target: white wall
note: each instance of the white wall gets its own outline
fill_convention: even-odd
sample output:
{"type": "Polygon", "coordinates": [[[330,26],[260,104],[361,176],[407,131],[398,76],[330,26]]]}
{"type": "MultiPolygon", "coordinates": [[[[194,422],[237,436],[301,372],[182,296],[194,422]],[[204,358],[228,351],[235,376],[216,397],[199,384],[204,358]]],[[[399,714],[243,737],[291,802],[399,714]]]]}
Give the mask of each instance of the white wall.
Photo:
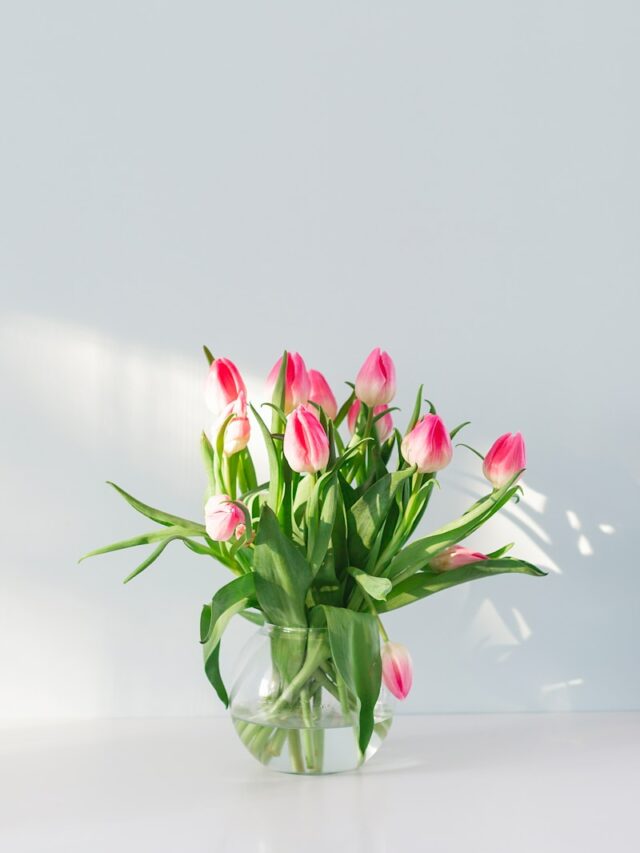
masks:
{"type": "MultiPolygon", "coordinates": [[[[472,419],[465,439],[484,449],[499,432],[520,429],[529,443],[528,497],[473,540],[482,548],[519,540],[518,552],[552,569],[547,578],[501,577],[443,593],[388,618],[392,635],[412,647],[417,677],[406,711],[640,708],[637,619],[640,584],[635,544],[640,464],[637,400],[640,146],[637,106],[639,7],[632,3],[540,2],[536,3],[34,3],[12,4],[0,30],[2,133],[0,137],[1,441],[0,717],[202,714],[220,709],[202,674],[197,633],[200,606],[225,579],[225,570],[177,547],[127,588],[119,582],[135,563],[128,552],[77,565],[81,552],[147,528],[102,482],[111,478],[142,498],[182,514],[198,516],[203,488],[197,439],[203,420],[201,342],[235,359],[256,388],[283,347],[299,350],[339,388],[374,344],[386,347],[396,360],[405,415],[420,381],[449,424],[472,419]]],[[[481,486],[473,457],[461,448],[423,530],[461,511],[481,486]]],[[[230,659],[252,629],[242,622],[229,631],[225,654],[230,659]]]]}

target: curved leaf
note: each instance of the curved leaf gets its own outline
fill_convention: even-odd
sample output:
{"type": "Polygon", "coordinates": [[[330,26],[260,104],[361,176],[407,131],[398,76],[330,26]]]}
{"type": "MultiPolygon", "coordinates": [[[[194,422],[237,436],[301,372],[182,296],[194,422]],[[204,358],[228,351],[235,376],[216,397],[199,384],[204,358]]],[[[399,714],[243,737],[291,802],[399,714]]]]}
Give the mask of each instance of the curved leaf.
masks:
{"type": "Polygon", "coordinates": [[[385,522],[393,501],[398,486],[415,472],[415,468],[409,468],[401,471],[387,474],[367,489],[364,493],[353,505],[348,514],[348,533],[349,553],[353,564],[362,568],[366,563],[367,557],[373,545],[380,528],[385,522]]]}
{"type": "Polygon", "coordinates": [[[320,605],[326,619],[331,655],[339,675],[352,695],[357,698],[359,705],[358,743],[360,752],[364,755],[372,734],[374,725],[374,710],[380,690],[381,675],[380,643],[376,617],[368,613],[360,613],[345,608],[320,605]]]}
{"type": "Polygon", "coordinates": [[[269,483],[269,492],[268,503],[272,510],[277,513],[282,499],[283,488],[283,484],[281,468],[279,457],[272,435],[262,418],[253,405],[251,405],[251,409],[262,433],[266,448],[268,457],[270,478],[269,483]]]}
{"type": "Polygon", "coordinates": [[[196,527],[181,527],[176,526],[158,531],[154,531],[114,543],[94,550],[82,556],[79,561],[80,562],[90,557],[128,548],[155,542],[161,542],[167,539],[176,538],[182,538],[195,535],[202,535],[204,532],[204,526],[200,531],[200,526],[196,527]]]}
{"type": "Polygon", "coordinates": [[[313,575],[316,575],[324,559],[331,540],[338,504],[338,481],[335,472],[320,478],[307,504],[307,528],[308,532],[307,549],[307,558],[310,564],[313,575]]]}
{"type": "Polygon", "coordinates": [[[423,567],[442,550],[461,541],[484,523],[512,498],[518,489],[514,484],[520,474],[516,475],[500,489],[496,489],[478,501],[459,518],[437,530],[433,533],[406,546],[392,559],[384,574],[392,579],[414,572],[423,567]]]}
{"type": "Polygon", "coordinates": [[[145,504],[128,493],[112,481],[107,481],[107,484],[113,487],[135,510],[154,521],[162,525],[169,526],[179,526],[184,527],[197,528],[204,532],[204,525],[181,517],[164,512],[145,504]]]}
{"type": "Polygon", "coordinates": [[[534,576],[544,576],[548,574],[527,561],[514,558],[500,558],[481,561],[438,573],[428,571],[418,572],[397,585],[388,596],[386,601],[377,608],[382,612],[388,611],[402,607],[435,593],[469,581],[506,573],[519,573],[534,576]]]}
{"type": "Polygon", "coordinates": [[[356,581],[361,588],[372,598],[378,600],[385,600],[392,589],[392,582],[387,578],[374,576],[367,573],[356,567],[349,567],[348,572],[356,581]]]}
{"type": "Polygon", "coordinates": [[[271,624],[289,627],[307,627],[305,603],[306,595],[312,580],[312,573],[309,564],[300,551],[289,538],[284,535],[273,512],[268,505],[264,505],[262,512],[254,549],[253,568],[255,575],[255,588],[260,607],[271,624]]]}
{"type": "Polygon", "coordinates": [[[211,604],[204,605],[201,616],[200,629],[200,641],[203,645],[204,666],[206,675],[223,703],[228,706],[229,698],[220,673],[219,664],[219,650],[221,636],[233,616],[249,607],[257,606],[253,574],[248,574],[239,577],[219,589],[213,597],[211,604]]]}

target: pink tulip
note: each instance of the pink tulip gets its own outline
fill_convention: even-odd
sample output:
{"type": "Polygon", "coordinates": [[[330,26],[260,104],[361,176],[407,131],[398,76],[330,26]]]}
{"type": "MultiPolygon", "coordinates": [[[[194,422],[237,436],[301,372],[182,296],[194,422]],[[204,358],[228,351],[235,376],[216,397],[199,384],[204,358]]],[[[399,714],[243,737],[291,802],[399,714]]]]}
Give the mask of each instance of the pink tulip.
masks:
{"type": "Polygon", "coordinates": [[[326,467],[329,457],[329,444],[327,436],[316,414],[308,407],[304,405],[299,405],[288,418],[285,430],[283,446],[285,456],[291,468],[295,471],[301,473],[314,473],[326,467]]]}
{"type": "Polygon", "coordinates": [[[335,420],[338,410],[337,401],[327,381],[321,372],[310,368],[308,372],[310,382],[309,401],[316,403],[322,408],[326,416],[331,420],[335,420]]]}
{"type": "Polygon", "coordinates": [[[483,470],[485,476],[495,488],[499,488],[506,484],[513,476],[526,467],[526,454],[524,440],[520,433],[506,433],[498,438],[485,456],[483,470]]]}
{"type": "Polygon", "coordinates": [[[382,663],[382,678],[387,689],[398,699],[405,699],[412,687],[413,677],[412,661],[407,648],[400,643],[386,642],[383,646],[381,653],[382,663]]]}
{"type": "Polygon", "coordinates": [[[236,400],[242,390],[246,393],[246,386],[237,368],[233,362],[225,358],[218,358],[211,363],[205,384],[205,401],[208,408],[217,416],[229,403],[236,400]]]}
{"type": "MultiPolygon", "coordinates": [[[[375,423],[378,438],[381,443],[385,441],[391,433],[393,429],[393,420],[391,414],[387,413],[375,423]]],[[[361,408],[361,401],[356,399],[350,408],[347,417],[347,422],[349,430],[353,434],[355,430],[359,413],[361,408]]],[[[385,404],[373,407],[373,415],[376,416],[388,408],[385,404]]]]}
{"type": "Polygon", "coordinates": [[[451,460],[453,452],[450,436],[441,418],[433,413],[424,416],[404,438],[401,446],[402,456],[411,465],[417,465],[419,473],[434,473],[446,467],[451,460]]]}
{"type": "Polygon", "coordinates": [[[229,496],[224,494],[210,497],[205,506],[205,525],[208,536],[215,541],[226,541],[231,538],[239,525],[245,523],[245,517],[243,511],[236,505],[230,502],[229,496]]]}
{"type": "Polygon", "coordinates": [[[247,446],[250,436],[250,424],[247,414],[246,394],[241,390],[237,399],[226,406],[217,420],[213,432],[216,438],[225,421],[232,414],[232,418],[227,424],[224,436],[223,452],[226,456],[230,456],[242,450],[247,446]]]}
{"type": "MultiPolygon", "coordinates": [[[[310,381],[304,360],[298,353],[288,352],[285,386],[285,413],[289,413],[298,406],[308,402],[310,390],[310,381]]],[[[267,393],[271,398],[278,377],[282,362],[282,356],[272,368],[267,378],[267,393]]]]}
{"type": "Polygon", "coordinates": [[[376,347],[366,359],[357,375],[355,385],[355,392],[358,399],[371,407],[388,404],[394,397],[396,390],[395,366],[390,356],[376,347]]]}
{"type": "Polygon", "coordinates": [[[489,558],[481,552],[475,552],[461,545],[455,545],[447,548],[430,561],[430,567],[439,571],[444,571],[457,568],[469,564],[486,560],[489,558]]]}

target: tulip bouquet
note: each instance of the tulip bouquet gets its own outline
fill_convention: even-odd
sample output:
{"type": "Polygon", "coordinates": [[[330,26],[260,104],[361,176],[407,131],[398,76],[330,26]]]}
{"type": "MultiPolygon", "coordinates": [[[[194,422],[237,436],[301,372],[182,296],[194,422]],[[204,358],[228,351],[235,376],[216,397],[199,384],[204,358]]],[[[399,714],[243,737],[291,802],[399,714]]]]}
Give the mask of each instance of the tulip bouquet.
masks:
{"type": "Polygon", "coordinates": [[[145,571],[172,541],[180,541],[192,551],[222,563],[234,576],[203,608],[200,628],[206,674],[225,706],[230,700],[219,667],[220,639],[231,618],[237,614],[268,629],[269,666],[257,681],[253,703],[240,687],[231,691],[232,715],[244,744],[264,763],[276,762],[286,752],[288,768],[296,772],[322,772],[326,730],[349,727],[358,765],[384,736],[390,717],[388,693],[402,700],[413,684],[410,653],[402,644],[390,641],[381,621],[381,615],[462,583],[503,573],[544,574],[538,567],[507,554],[510,544],[485,555],[460,544],[519,493],[517,482],[525,466],[525,446],[519,433],[499,437],[482,460],[490,489],[458,519],[411,542],[438,484],[437,474],[453,460],[453,439],[468,421],[450,430],[419,388],[413,410],[403,430],[394,425],[395,366],[387,353],[375,348],[363,364],[341,407],[321,372],[307,369],[299,353],[283,353],[266,380],[269,400],[258,407],[248,404],[246,386],[236,366],[228,358],[216,358],[204,347],[209,364],[204,396],[215,421],[200,443],[208,482],[202,523],[157,510],[114,486],[130,506],[160,525],[158,530],[90,552],[88,556],[150,543],[156,547],[124,582],[145,571]],[[257,428],[266,446],[270,479],[259,483],[248,444],[252,429],[257,428]],[[340,432],[345,421],[349,435],[340,432]]]}

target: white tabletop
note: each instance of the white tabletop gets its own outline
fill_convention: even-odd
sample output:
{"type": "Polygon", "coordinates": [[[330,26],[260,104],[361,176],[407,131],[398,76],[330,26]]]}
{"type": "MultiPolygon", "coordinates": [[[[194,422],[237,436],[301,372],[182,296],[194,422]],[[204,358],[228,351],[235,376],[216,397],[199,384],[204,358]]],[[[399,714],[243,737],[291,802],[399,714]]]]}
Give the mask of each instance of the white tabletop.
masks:
{"type": "Polygon", "coordinates": [[[388,853],[457,851],[531,853],[640,850],[640,713],[601,714],[444,716],[398,717],[380,753],[361,771],[333,776],[302,778],[265,770],[244,751],[227,719],[141,719],[5,726],[0,730],[0,849],[9,853],[90,853],[138,851],[228,851],[232,853],[310,853],[314,851],[388,853]]]}

